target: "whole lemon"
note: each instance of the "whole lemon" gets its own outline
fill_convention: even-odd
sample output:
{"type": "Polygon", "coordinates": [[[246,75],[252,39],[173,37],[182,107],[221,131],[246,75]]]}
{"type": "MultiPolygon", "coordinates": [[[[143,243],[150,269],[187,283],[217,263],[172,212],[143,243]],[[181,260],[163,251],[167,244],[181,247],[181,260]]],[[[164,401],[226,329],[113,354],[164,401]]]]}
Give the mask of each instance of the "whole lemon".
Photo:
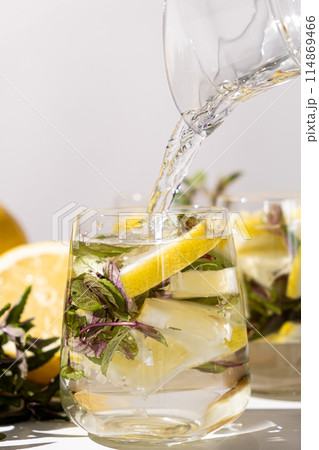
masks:
{"type": "Polygon", "coordinates": [[[0,205],[0,254],[1,254],[15,246],[26,243],[26,238],[21,228],[14,218],[0,205]]]}

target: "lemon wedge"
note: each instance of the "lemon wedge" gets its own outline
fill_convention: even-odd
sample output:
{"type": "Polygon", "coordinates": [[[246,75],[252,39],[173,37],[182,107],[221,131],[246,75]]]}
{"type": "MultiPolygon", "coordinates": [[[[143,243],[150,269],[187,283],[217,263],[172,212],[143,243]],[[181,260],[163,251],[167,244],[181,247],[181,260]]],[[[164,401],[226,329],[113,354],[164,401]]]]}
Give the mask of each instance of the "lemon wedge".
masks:
{"type": "Polygon", "coordinates": [[[232,327],[222,316],[218,314],[216,308],[210,306],[176,300],[147,298],[143,306],[137,321],[155,328],[163,334],[167,343],[167,347],[153,339],[145,337],[136,331],[131,331],[136,340],[139,351],[134,360],[130,360],[116,353],[109,365],[107,373],[108,378],[113,384],[134,392],[141,392],[144,396],[154,393],[170,380],[183,370],[199,365],[229,353],[232,334],[232,327]]]}
{"type": "Polygon", "coordinates": [[[239,350],[245,346],[246,346],[248,341],[247,334],[247,329],[245,325],[245,323],[244,323],[240,325],[232,325],[232,334],[231,338],[227,343],[229,349],[227,353],[222,355],[224,357],[229,355],[239,350]]]}
{"type": "Polygon", "coordinates": [[[238,287],[236,269],[233,267],[215,271],[209,271],[191,270],[184,272],[180,272],[174,275],[170,279],[170,284],[167,292],[172,294],[173,298],[179,299],[183,298],[185,299],[197,297],[205,297],[225,295],[233,295],[239,292],[238,287]]]}
{"type": "Polygon", "coordinates": [[[301,248],[300,246],[298,252],[296,255],[292,263],[292,266],[288,279],[286,294],[288,298],[297,299],[301,297],[301,248]]]}
{"type": "Polygon", "coordinates": [[[75,401],[82,407],[91,412],[100,412],[111,409],[109,403],[108,398],[104,395],[95,394],[83,391],[80,391],[73,394],[75,401]]]}
{"type": "Polygon", "coordinates": [[[267,340],[272,343],[282,343],[280,344],[289,343],[300,343],[301,335],[301,324],[297,322],[290,321],[286,321],[281,327],[277,333],[272,333],[266,336],[267,340]]]}
{"type": "Polygon", "coordinates": [[[239,269],[249,277],[253,279],[258,283],[266,287],[270,288],[277,277],[289,273],[291,268],[291,257],[288,250],[283,236],[271,233],[267,233],[266,235],[257,236],[249,240],[244,241],[240,246],[236,245],[238,257],[239,269]]]}
{"type": "Polygon", "coordinates": [[[139,258],[135,258],[133,262],[122,268],[120,277],[126,293],[129,298],[136,296],[145,292],[176,273],[193,262],[200,257],[214,248],[221,240],[222,236],[207,239],[207,229],[206,222],[202,221],[189,231],[168,244],[162,243],[148,251],[142,252],[139,258]]]}

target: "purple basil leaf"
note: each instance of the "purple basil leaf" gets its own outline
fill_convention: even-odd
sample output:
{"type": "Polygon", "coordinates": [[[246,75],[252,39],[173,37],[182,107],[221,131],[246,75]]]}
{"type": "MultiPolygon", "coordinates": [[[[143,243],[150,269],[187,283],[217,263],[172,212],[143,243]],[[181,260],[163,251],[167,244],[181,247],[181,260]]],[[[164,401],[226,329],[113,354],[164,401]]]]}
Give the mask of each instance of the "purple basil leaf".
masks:
{"type": "Polygon", "coordinates": [[[144,334],[144,335],[153,339],[157,341],[166,346],[168,346],[165,338],[159,331],[152,327],[141,323],[137,322],[137,326],[136,324],[135,329],[139,331],[144,334]]]}
{"type": "Polygon", "coordinates": [[[121,294],[125,302],[127,312],[137,312],[137,308],[132,299],[128,299],[126,294],[122,283],[120,277],[120,272],[116,265],[114,261],[110,260],[109,260],[105,263],[104,268],[104,274],[107,279],[112,283],[121,294]]]}

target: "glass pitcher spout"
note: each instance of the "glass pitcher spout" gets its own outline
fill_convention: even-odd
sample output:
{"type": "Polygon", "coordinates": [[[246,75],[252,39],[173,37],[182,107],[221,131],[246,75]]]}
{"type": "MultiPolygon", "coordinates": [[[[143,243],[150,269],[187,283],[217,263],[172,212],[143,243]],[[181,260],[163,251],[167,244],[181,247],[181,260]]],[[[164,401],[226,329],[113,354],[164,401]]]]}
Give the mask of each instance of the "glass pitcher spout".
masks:
{"type": "Polygon", "coordinates": [[[210,127],[206,125],[198,127],[193,112],[198,111],[201,117],[211,110],[219,116],[214,122],[213,130],[221,121],[222,117],[229,113],[233,105],[261,92],[272,86],[286,81],[300,74],[300,0],[243,0],[239,2],[235,0],[167,0],[164,15],[164,50],[167,75],[172,95],[178,109],[188,124],[198,133],[205,137],[210,127]]]}

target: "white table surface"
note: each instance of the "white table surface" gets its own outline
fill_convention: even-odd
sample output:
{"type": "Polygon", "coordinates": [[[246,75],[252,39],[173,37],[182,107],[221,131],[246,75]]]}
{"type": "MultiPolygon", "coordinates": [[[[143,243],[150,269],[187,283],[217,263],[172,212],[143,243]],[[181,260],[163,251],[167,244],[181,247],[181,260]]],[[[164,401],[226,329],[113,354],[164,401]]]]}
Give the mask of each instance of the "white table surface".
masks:
{"type": "Polygon", "coordinates": [[[244,414],[232,424],[215,433],[213,438],[195,442],[177,445],[170,447],[160,445],[146,446],[140,444],[130,444],[126,445],[106,442],[103,445],[92,440],[85,431],[66,421],[48,421],[40,422],[32,421],[19,423],[15,425],[0,427],[0,432],[7,433],[7,438],[0,442],[0,448],[4,448],[9,450],[45,448],[49,450],[75,450],[86,449],[125,450],[129,449],[142,450],[152,449],[159,450],[171,448],[185,450],[208,450],[212,449],[227,450],[300,450],[300,402],[294,402],[271,400],[252,397],[244,414]]]}

